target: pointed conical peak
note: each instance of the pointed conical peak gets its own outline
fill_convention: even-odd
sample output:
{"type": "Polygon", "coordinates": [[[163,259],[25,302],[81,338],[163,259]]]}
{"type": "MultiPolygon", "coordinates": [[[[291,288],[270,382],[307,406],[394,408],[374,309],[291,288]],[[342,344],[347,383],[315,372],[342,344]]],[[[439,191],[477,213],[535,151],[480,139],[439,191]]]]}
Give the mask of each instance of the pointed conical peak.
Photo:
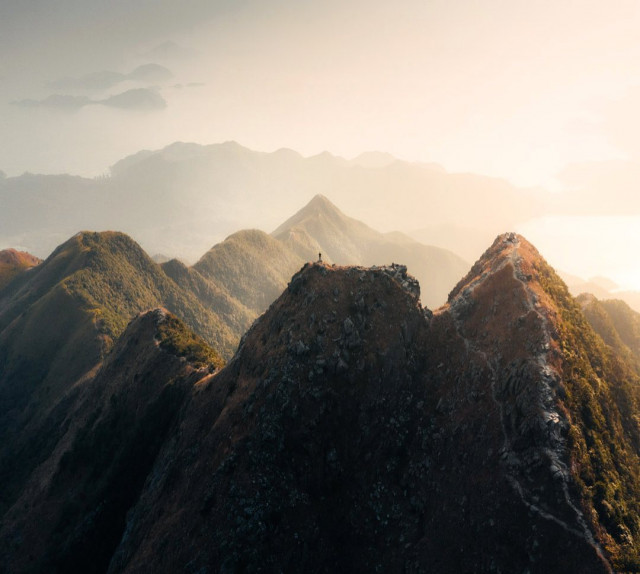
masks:
{"type": "Polygon", "coordinates": [[[311,200],[299,213],[304,212],[323,212],[342,213],[327,197],[321,194],[316,194],[311,200]]]}
{"type": "Polygon", "coordinates": [[[294,227],[302,225],[305,222],[311,220],[326,220],[347,222],[351,220],[345,215],[324,195],[318,194],[311,199],[311,201],[281,225],[271,234],[276,237],[282,233],[289,230],[294,227]]]}
{"type": "Polygon", "coordinates": [[[458,283],[449,294],[448,305],[454,305],[457,299],[466,297],[477,288],[491,278],[492,282],[496,287],[500,287],[501,277],[512,275],[518,284],[526,285],[528,290],[532,291],[537,304],[541,298],[547,303],[552,304],[540,283],[546,283],[550,276],[553,282],[563,286],[565,285],[534,246],[522,236],[515,233],[509,232],[498,236],[493,243],[475,263],[467,275],[462,279],[458,283]]]}

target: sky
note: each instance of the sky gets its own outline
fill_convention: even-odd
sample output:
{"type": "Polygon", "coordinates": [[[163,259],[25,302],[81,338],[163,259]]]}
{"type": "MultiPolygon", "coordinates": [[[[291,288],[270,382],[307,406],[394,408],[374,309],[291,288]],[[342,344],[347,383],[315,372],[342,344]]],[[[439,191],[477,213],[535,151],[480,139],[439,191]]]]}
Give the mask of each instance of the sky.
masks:
{"type": "MultiPolygon", "coordinates": [[[[625,246],[638,248],[633,230],[640,222],[640,204],[635,198],[640,165],[640,3],[636,0],[405,0],[394,3],[383,0],[135,0],[2,0],[0,14],[0,170],[11,176],[25,172],[100,175],[121,158],[143,149],[157,149],[178,140],[207,144],[235,140],[249,148],[269,152],[286,146],[308,156],[327,150],[350,159],[368,150],[381,150],[410,161],[437,162],[452,172],[471,172],[504,178],[518,185],[569,194],[584,218],[555,221],[564,228],[568,255],[556,259],[568,272],[592,273],[572,259],[570,246],[611,229],[625,230],[625,246]]],[[[551,243],[548,219],[523,227],[534,243],[551,243]]],[[[628,262],[603,271],[622,277],[640,274],[628,271],[628,262]]],[[[611,243],[597,249],[621,252],[621,246],[611,243]]]]}

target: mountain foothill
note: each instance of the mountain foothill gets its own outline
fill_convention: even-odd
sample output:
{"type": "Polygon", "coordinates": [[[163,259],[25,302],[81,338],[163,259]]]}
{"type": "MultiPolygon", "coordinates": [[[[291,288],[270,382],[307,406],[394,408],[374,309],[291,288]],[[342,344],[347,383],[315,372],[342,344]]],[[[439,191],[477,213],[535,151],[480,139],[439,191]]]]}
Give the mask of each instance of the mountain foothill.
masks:
{"type": "Polygon", "coordinates": [[[0,541],[0,573],[69,572],[573,572],[640,572],[640,315],[624,303],[583,295],[576,299],[534,246],[515,233],[500,234],[473,266],[447,250],[418,243],[401,233],[381,233],[344,214],[319,194],[270,234],[252,228],[236,232],[212,247],[192,267],[174,258],[157,264],[129,235],[116,232],[81,231],[58,246],[44,261],[14,250],[0,252],[0,541]]]}

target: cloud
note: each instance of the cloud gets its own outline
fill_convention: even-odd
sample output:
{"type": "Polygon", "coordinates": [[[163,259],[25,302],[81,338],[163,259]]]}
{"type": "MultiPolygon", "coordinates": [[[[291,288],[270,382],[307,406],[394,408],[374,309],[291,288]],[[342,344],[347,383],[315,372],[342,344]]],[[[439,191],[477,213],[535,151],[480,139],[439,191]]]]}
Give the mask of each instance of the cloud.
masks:
{"type": "Polygon", "coordinates": [[[12,102],[12,104],[22,107],[31,108],[39,107],[54,108],[73,111],[94,103],[91,99],[85,96],[77,96],[65,94],[53,94],[41,100],[28,99],[12,102]]]}
{"type": "Polygon", "coordinates": [[[198,54],[195,50],[178,45],[175,41],[165,41],[143,54],[143,57],[153,60],[182,60],[194,57],[198,54]]]}
{"type": "Polygon", "coordinates": [[[128,90],[118,95],[117,94],[99,102],[106,106],[117,108],[135,110],[158,110],[166,108],[167,104],[163,97],[155,90],[141,88],[128,90]]]}
{"type": "Polygon", "coordinates": [[[55,94],[41,100],[28,99],[12,102],[16,106],[28,108],[44,107],[70,111],[74,111],[90,105],[101,105],[113,108],[133,110],[160,110],[167,107],[166,102],[156,89],[138,88],[120,93],[101,100],[93,100],[86,96],[77,96],[65,94],[55,94]]]}
{"type": "Polygon", "coordinates": [[[167,68],[161,65],[154,63],[149,63],[137,67],[130,73],[126,77],[126,79],[148,82],[164,82],[169,80],[173,77],[173,73],[167,68]]]}
{"type": "Polygon", "coordinates": [[[106,70],[83,75],[79,77],[66,77],[58,79],[48,83],[48,87],[55,89],[68,90],[106,90],[126,81],[136,81],[146,83],[166,82],[173,77],[173,73],[167,68],[161,65],[154,63],[147,63],[139,66],[127,74],[106,70]]]}

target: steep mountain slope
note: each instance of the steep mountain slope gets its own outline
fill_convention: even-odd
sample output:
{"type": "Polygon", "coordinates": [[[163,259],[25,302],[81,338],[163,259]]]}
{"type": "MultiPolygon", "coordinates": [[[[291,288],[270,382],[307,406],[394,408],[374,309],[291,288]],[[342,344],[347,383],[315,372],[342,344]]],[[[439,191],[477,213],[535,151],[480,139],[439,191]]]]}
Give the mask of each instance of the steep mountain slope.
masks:
{"type": "Polygon", "coordinates": [[[127,532],[111,562],[109,572],[142,572],[150,570],[279,571],[600,572],[638,569],[640,481],[637,375],[597,337],[557,276],[528,242],[512,233],[500,237],[452,292],[448,304],[434,313],[420,308],[417,283],[400,266],[372,269],[309,264],[293,278],[287,290],[251,328],[233,360],[217,377],[201,385],[183,414],[180,434],[162,449],[154,475],[128,519],[127,532]]]}
{"type": "Polygon", "coordinates": [[[505,457],[511,468],[510,480],[527,507],[544,518],[555,521],[573,536],[580,537],[622,571],[639,569],[640,530],[637,515],[640,503],[640,463],[637,455],[640,438],[637,416],[639,405],[639,380],[634,368],[608,349],[594,332],[564,284],[530,244],[513,234],[500,237],[450,296],[450,309],[467,344],[485,356],[493,371],[492,393],[500,405],[505,457]],[[544,469],[552,475],[552,482],[542,480],[544,469]],[[487,312],[497,317],[497,322],[487,317],[487,312]]]}
{"type": "Polygon", "coordinates": [[[130,237],[117,233],[79,233],[62,245],[44,262],[17,279],[0,294],[0,510],[4,509],[22,485],[22,479],[41,459],[41,447],[28,446],[32,440],[40,441],[46,451],[47,437],[34,434],[31,424],[41,419],[65,397],[68,390],[82,378],[89,375],[105,356],[130,319],[139,312],[162,304],[177,314],[228,358],[239,340],[211,310],[206,309],[191,293],[175,285],[130,237]],[[14,460],[23,453],[27,453],[18,473],[14,460]]]}
{"type": "Polygon", "coordinates": [[[406,265],[422,286],[422,300],[429,306],[438,306],[444,303],[449,292],[455,283],[469,268],[468,264],[452,252],[439,248],[421,244],[399,233],[383,234],[372,229],[363,223],[345,215],[323,195],[317,195],[304,207],[275,230],[272,235],[294,250],[306,260],[315,260],[319,251],[330,262],[365,266],[386,264],[396,261],[406,265]]]}
{"type": "Polygon", "coordinates": [[[193,267],[200,274],[220,286],[247,307],[257,313],[264,311],[286,286],[290,276],[302,266],[303,260],[290,249],[264,232],[257,230],[243,230],[232,235],[209,250],[193,267]]]}
{"type": "Polygon", "coordinates": [[[6,249],[0,251],[0,292],[18,275],[24,271],[33,267],[41,263],[40,259],[26,252],[18,251],[14,249],[6,249]]]}
{"type": "Polygon", "coordinates": [[[227,290],[219,286],[211,279],[206,279],[194,268],[188,267],[177,259],[174,259],[161,264],[162,269],[175,283],[195,296],[205,308],[215,311],[222,321],[239,340],[255,318],[256,313],[247,308],[239,301],[230,295],[227,290]]]}
{"type": "MultiPolygon", "coordinates": [[[[64,400],[40,419],[34,435],[47,436],[48,448],[43,452],[42,461],[29,476],[19,497],[2,519],[0,533],[1,572],[105,572],[114,549],[123,535],[126,513],[139,496],[159,449],[172,429],[183,402],[197,381],[222,364],[221,359],[198,338],[189,332],[179,320],[161,308],[141,314],[130,324],[97,374],[69,390],[64,400]]],[[[13,468],[22,462],[17,456],[13,468]]]]}

